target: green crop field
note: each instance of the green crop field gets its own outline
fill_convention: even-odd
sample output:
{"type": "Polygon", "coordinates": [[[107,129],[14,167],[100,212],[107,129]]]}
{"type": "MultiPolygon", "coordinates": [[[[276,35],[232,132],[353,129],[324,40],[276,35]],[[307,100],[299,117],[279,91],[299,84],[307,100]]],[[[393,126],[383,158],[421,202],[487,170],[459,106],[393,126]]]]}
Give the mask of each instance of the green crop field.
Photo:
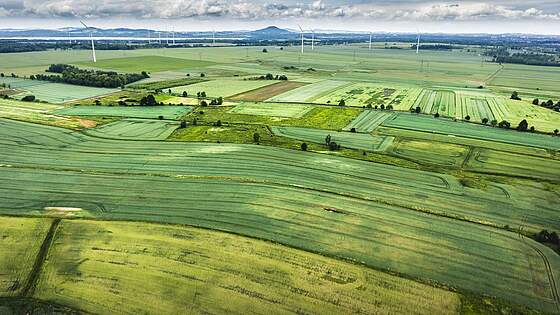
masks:
{"type": "Polygon", "coordinates": [[[357,132],[363,132],[368,133],[373,131],[387,119],[395,115],[391,112],[384,112],[369,110],[364,111],[355,119],[342,130],[349,131],[353,128],[355,128],[357,132]]]}
{"type": "Polygon", "coordinates": [[[230,113],[238,114],[270,116],[283,117],[298,118],[303,116],[311,110],[313,106],[294,104],[270,103],[243,103],[230,110],[230,113]]]}
{"type": "Polygon", "coordinates": [[[166,119],[176,119],[190,112],[194,108],[187,106],[153,106],[149,107],[133,106],[75,106],[54,110],[53,114],[75,116],[107,116],[124,117],[139,118],[156,119],[160,116],[162,116],[166,119]]]}
{"type": "Polygon", "coordinates": [[[330,80],[320,81],[321,82],[314,83],[298,88],[292,90],[273,97],[267,101],[290,102],[312,102],[317,99],[335,89],[339,88],[348,84],[348,82],[330,80]]]}
{"type": "Polygon", "coordinates": [[[32,80],[16,78],[4,78],[0,78],[0,84],[5,83],[10,84],[12,88],[16,88],[25,91],[13,97],[20,98],[20,99],[26,95],[34,95],[39,100],[51,103],[62,103],[99,96],[113,93],[119,90],[114,89],[80,86],[50,82],[46,81],[32,80]]]}
{"type": "Polygon", "coordinates": [[[467,147],[459,145],[446,143],[438,143],[414,140],[402,140],[395,143],[392,153],[421,163],[430,164],[434,164],[442,166],[451,166],[458,167],[462,165],[467,157],[468,151],[467,147]]]}
{"type": "Polygon", "coordinates": [[[101,60],[95,63],[91,62],[85,62],[77,63],[77,65],[127,72],[139,72],[143,71],[150,72],[157,72],[171,70],[197,69],[211,65],[214,63],[206,61],[193,60],[162,56],[140,56],[136,57],[114,58],[101,60]]]}
{"type": "Polygon", "coordinates": [[[218,80],[208,81],[191,85],[175,87],[171,89],[173,93],[181,93],[186,90],[191,95],[195,95],[199,92],[206,92],[206,95],[210,97],[227,97],[252,90],[256,89],[276,83],[278,81],[270,80],[253,80],[231,79],[218,80]]]}
{"type": "Polygon", "coordinates": [[[305,85],[305,83],[296,82],[292,81],[284,81],[274,84],[270,85],[254,90],[235,95],[230,98],[234,100],[255,101],[264,101],[275,96],[305,85]]]}
{"type": "Polygon", "coordinates": [[[4,297],[17,296],[24,290],[28,289],[29,278],[32,272],[36,257],[39,253],[41,245],[46,236],[50,226],[50,220],[46,219],[2,217],[0,223],[0,257],[0,298],[4,297]]]}
{"type": "Polygon", "coordinates": [[[485,140],[486,139],[494,141],[531,146],[542,148],[556,149],[560,149],[560,142],[554,137],[546,135],[517,132],[510,130],[504,130],[499,128],[495,128],[460,122],[454,122],[450,120],[442,119],[438,119],[428,116],[424,116],[412,114],[400,113],[394,117],[384,121],[383,126],[429,132],[473,138],[485,140]]]}
{"type": "Polygon", "coordinates": [[[323,157],[313,154],[243,145],[135,142],[124,145],[123,141],[106,140],[100,141],[50,127],[38,127],[21,123],[2,122],[2,139],[9,140],[1,147],[8,157],[6,162],[18,168],[0,168],[1,176],[12,180],[0,183],[0,190],[6,197],[1,200],[0,207],[5,214],[42,213],[46,207],[83,209],[83,215],[111,219],[153,220],[165,222],[182,223],[223,230],[271,240],[308,250],[317,251],[337,257],[348,257],[373,267],[391,270],[420,279],[432,279],[442,283],[477,292],[483,292],[546,310],[554,309],[545,265],[535,248],[545,254],[554,271],[560,263],[560,258],[549,249],[533,241],[520,239],[515,233],[419,212],[415,209],[438,211],[437,207],[444,207],[449,214],[458,213],[504,224],[522,221],[527,227],[557,225],[542,215],[553,216],[554,210],[542,208],[532,216],[527,216],[526,206],[534,209],[539,206],[520,196],[510,202],[506,196],[462,187],[450,176],[403,169],[345,159],[323,157]],[[16,130],[19,138],[33,135],[35,143],[44,143],[32,155],[26,154],[26,148],[10,144],[10,134],[16,130]],[[25,187],[26,195],[9,195],[5,192],[25,187]],[[14,207],[22,204],[36,205],[25,209],[14,207]],[[416,208],[407,208],[407,202],[413,202],[416,208]],[[122,168],[127,168],[127,174],[119,173],[122,168]],[[343,177],[335,174],[342,171],[347,175],[343,177]],[[41,130],[41,138],[34,133],[41,130]],[[531,270],[537,270],[538,279],[531,270]]]}
{"type": "Polygon", "coordinates": [[[132,140],[165,140],[179,127],[179,123],[172,121],[137,119],[124,119],[95,128],[84,131],[88,135],[102,138],[132,140]]]}
{"type": "Polygon", "coordinates": [[[369,151],[384,151],[392,144],[393,138],[391,137],[386,137],[374,136],[367,134],[359,134],[347,132],[340,132],[317,129],[309,128],[285,127],[273,127],[272,129],[275,134],[282,136],[299,140],[322,144],[325,144],[325,138],[330,134],[332,140],[343,147],[369,151]]]}
{"type": "Polygon", "coordinates": [[[340,100],[344,100],[347,106],[357,106],[361,107],[369,104],[373,105],[390,104],[395,96],[399,95],[403,91],[398,91],[392,88],[382,87],[378,85],[366,83],[354,83],[354,84],[342,87],[316,99],[314,101],[318,103],[328,103],[337,104],[340,100]]]}

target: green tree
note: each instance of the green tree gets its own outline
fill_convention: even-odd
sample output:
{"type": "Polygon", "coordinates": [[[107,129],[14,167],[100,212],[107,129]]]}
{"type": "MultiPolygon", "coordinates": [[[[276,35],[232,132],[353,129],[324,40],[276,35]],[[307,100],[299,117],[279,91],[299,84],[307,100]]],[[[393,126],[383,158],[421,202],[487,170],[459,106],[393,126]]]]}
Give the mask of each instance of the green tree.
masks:
{"type": "Polygon", "coordinates": [[[331,135],[329,134],[328,134],[325,139],[325,142],[327,145],[331,143],[332,139],[331,135]]]}
{"type": "Polygon", "coordinates": [[[260,134],[256,132],[253,135],[253,142],[258,143],[260,142],[260,134]]]}
{"type": "Polygon", "coordinates": [[[308,147],[307,143],[303,142],[301,145],[301,150],[303,151],[307,151],[308,147]]]}
{"type": "Polygon", "coordinates": [[[517,91],[514,91],[511,96],[511,99],[516,100],[521,100],[517,91]]]}
{"type": "Polygon", "coordinates": [[[342,99],[340,100],[338,105],[341,106],[345,106],[346,102],[345,104],[345,100],[342,99]]]}
{"type": "Polygon", "coordinates": [[[187,91],[183,91],[182,94],[183,97],[188,97],[188,95],[187,91]]]}
{"type": "Polygon", "coordinates": [[[534,105],[539,105],[539,99],[537,98],[535,98],[532,103],[534,105]]]}
{"type": "Polygon", "coordinates": [[[470,121],[471,117],[468,115],[466,116],[465,117],[464,119],[467,121],[470,121]]]}
{"type": "Polygon", "coordinates": [[[516,129],[518,130],[516,131],[527,131],[528,128],[528,124],[527,120],[523,119],[518,125],[516,129]]]}
{"type": "Polygon", "coordinates": [[[440,116],[440,114],[436,112],[434,115],[435,118],[439,118],[440,116]]]}
{"type": "Polygon", "coordinates": [[[418,107],[416,107],[415,112],[417,114],[421,113],[421,109],[418,105],[418,107]]]}
{"type": "Polygon", "coordinates": [[[488,118],[483,118],[481,122],[484,124],[487,124],[489,120],[488,118]]]}
{"type": "Polygon", "coordinates": [[[496,119],[494,119],[489,123],[494,127],[498,124],[498,123],[496,119]]]}

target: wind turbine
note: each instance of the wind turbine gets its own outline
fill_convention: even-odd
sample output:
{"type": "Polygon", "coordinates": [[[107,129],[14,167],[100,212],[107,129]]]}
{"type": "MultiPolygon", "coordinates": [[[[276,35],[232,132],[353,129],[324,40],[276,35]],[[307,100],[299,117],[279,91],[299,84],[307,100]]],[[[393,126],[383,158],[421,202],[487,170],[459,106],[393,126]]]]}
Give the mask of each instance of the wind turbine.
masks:
{"type": "Polygon", "coordinates": [[[373,49],[372,48],[372,33],[370,30],[369,43],[369,50],[373,49]]]}
{"type": "MultiPolygon", "coordinates": [[[[90,32],[90,36],[92,49],[92,54],[93,62],[96,63],[96,57],[94,43],[94,41],[91,30],[90,32]]],[[[82,21],[79,22],[84,26],[86,30],[91,29],[82,21]]]]}
{"type": "Polygon", "coordinates": [[[314,29],[311,30],[312,34],[312,38],[311,42],[312,52],[314,49],[314,40],[315,36],[314,29]]]}
{"type": "Polygon", "coordinates": [[[417,41],[416,54],[419,54],[420,40],[420,33],[418,29],[417,41]]]}
{"type": "Polygon", "coordinates": [[[301,36],[301,54],[305,53],[304,52],[304,31],[300,25],[298,23],[299,30],[300,28],[301,36]]]}
{"type": "Polygon", "coordinates": [[[212,46],[215,46],[215,31],[213,28],[212,33],[212,46]]]}

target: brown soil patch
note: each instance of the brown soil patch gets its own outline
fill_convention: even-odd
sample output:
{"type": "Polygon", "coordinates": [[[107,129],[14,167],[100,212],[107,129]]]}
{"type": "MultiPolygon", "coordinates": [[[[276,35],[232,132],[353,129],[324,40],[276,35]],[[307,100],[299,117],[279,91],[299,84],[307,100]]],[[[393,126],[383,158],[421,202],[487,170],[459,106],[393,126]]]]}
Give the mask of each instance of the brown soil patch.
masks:
{"type": "Polygon", "coordinates": [[[80,119],[79,118],[80,125],[85,128],[93,128],[97,126],[97,122],[92,120],[80,119]]]}
{"type": "Polygon", "coordinates": [[[306,83],[287,81],[283,81],[278,83],[267,86],[235,95],[228,99],[242,101],[263,101],[280,94],[299,87],[306,85],[306,83]]]}

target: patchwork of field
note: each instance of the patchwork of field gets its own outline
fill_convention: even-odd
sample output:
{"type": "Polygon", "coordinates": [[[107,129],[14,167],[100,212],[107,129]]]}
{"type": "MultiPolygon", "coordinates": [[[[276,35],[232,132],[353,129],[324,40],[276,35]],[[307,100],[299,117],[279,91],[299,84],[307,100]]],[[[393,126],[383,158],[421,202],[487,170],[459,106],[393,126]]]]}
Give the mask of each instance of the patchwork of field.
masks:
{"type": "Polygon", "coordinates": [[[466,137],[514,144],[531,146],[548,149],[560,150],[560,143],[556,138],[551,136],[524,132],[517,132],[513,130],[506,130],[498,128],[494,128],[473,124],[461,122],[455,122],[441,118],[437,119],[432,117],[405,113],[401,113],[384,121],[383,125],[389,127],[429,132],[466,137]]]}
{"type": "Polygon", "coordinates": [[[179,127],[179,123],[175,121],[171,121],[138,119],[124,119],[95,128],[86,130],[83,132],[91,136],[112,139],[135,140],[165,140],[179,127]]]}
{"type": "Polygon", "coordinates": [[[298,88],[289,91],[273,97],[267,100],[269,101],[286,102],[312,102],[333,90],[349,84],[349,82],[341,81],[329,80],[325,80],[314,83],[298,88]]]}
{"type": "Polygon", "coordinates": [[[251,101],[264,101],[275,96],[299,87],[306,85],[305,83],[296,82],[292,81],[283,81],[254,90],[238,94],[231,97],[232,100],[251,101]]]}
{"type": "Polygon", "coordinates": [[[370,151],[385,151],[392,143],[393,137],[374,136],[367,134],[359,134],[347,132],[339,132],[319,129],[290,127],[272,127],[273,132],[277,135],[295,139],[305,141],[321,144],[325,144],[325,138],[329,135],[331,136],[331,140],[339,144],[344,148],[349,148],[370,151]]]}
{"type": "Polygon", "coordinates": [[[314,107],[307,105],[294,104],[274,103],[243,103],[236,106],[228,112],[236,114],[257,115],[280,117],[298,118],[303,116],[310,111],[314,107]]]}
{"type": "Polygon", "coordinates": [[[368,133],[373,131],[379,126],[387,119],[395,115],[391,112],[387,112],[370,110],[366,110],[361,113],[357,118],[353,120],[350,124],[343,128],[344,131],[350,131],[353,127],[358,132],[368,133]]]}
{"type": "Polygon", "coordinates": [[[0,84],[4,83],[8,84],[13,88],[24,90],[25,92],[15,95],[15,98],[21,98],[27,95],[34,95],[38,101],[39,100],[57,104],[77,100],[100,96],[116,92],[119,90],[115,89],[103,88],[80,86],[58,83],[53,83],[48,81],[44,81],[5,77],[0,79],[0,84]]]}
{"type": "Polygon", "coordinates": [[[212,62],[162,56],[139,56],[135,57],[114,58],[98,60],[96,63],[90,62],[80,62],[75,64],[79,66],[84,66],[127,72],[139,72],[143,71],[150,72],[155,72],[171,70],[197,69],[214,64],[212,62]]]}
{"type": "Polygon", "coordinates": [[[76,118],[53,115],[48,112],[61,108],[61,105],[56,105],[44,103],[25,102],[7,99],[0,99],[0,117],[5,118],[36,123],[75,129],[86,127],[93,125],[94,126],[95,122],[81,120],[76,118]]]}
{"type": "Polygon", "coordinates": [[[229,144],[138,142],[98,139],[62,129],[1,120],[0,144],[5,156],[3,163],[14,167],[0,167],[0,177],[11,179],[0,183],[0,208],[3,213],[20,214],[43,213],[45,207],[73,207],[85,209],[86,214],[108,219],[151,220],[207,227],[270,240],[307,250],[363,262],[367,266],[394,271],[415,278],[435,281],[455,287],[492,295],[548,311],[555,311],[554,285],[549,281],[560,268],[560,257],[546,247],[507,231],[451,219],[455,217],[491,225],[524,226],[528,230],[559,229],[555,219],[558,196],[542,200],[538,194],[508,196],[501,191],[485,191],[464,187],[452,176],[425,172],[354,160],[274,148],[229,144]],[[547,267],[539,253],[544,255],[551,267],[547,267]]]}
{"type": "Polygon", "coordinates": [[[11,297],[20,295],[22,292],[29,289],[29,279],[34,267],[36,259],[51,223],[50,219],[25,218],[1,217],[0,228],[0,269],[0,297],[11,297]]]}
{"type": "Polygon", "coordinates": [[[187,106],[75,106],[54,110],[53,114],[73,116],[104,116],[127,117],[135,118],[158,119],[159,116],[163,116],[166,119],[176,119],[192,111],[193,107],[187,106]]]}
{"type": "Polygon", "coordinates": [[[396,89],[383,87],[376,84],[362,83],[355,83],[337,89],[323,96],[317,98],[313,101],[320,103],[338,104],[339,100],[344,100],[347,106],[358,106],[360,107],[368,105],[373,105],[390,104],[392,101],[402,91],[397,91],[396,89]]]}
{"type": "Polygon", "coordinates": [[[228,97],[274,84],[279,82],[274,80],[253,80],[231,79],[219,79],[190,85],[171,88],[173,93],[181,93],[186,90],[191,95],[195,95],[199,92],[205,92],[208,97],[228,97]]]}
{"type": "Polygon", "coordinates": [[[293,313],[368,313],[449,314],[458,313],[460,302],[457,294],[389,275],[360,266],[270,243],[230,234],[195,228],[141,223],[81,221],[63,220],[57,231],[57,241],[51,247],[48,260],[38,282],[35,297],[81,309],[91,313],[123,313],[122,300],[135,301],[127,306],[126,311],[134,313],[167,314],[188,312],[203,313],[245,313],[248,309],[256,313],[284,314],[293,313]]]}
{"type": "Polygon", "coordinates": [[[392,149],[392,153],[410,160],[425,164],[432,164],[451,167],[461,167],[468,155],[469,148],[465,146],[446,143],[437,143],[415,140],[404,139],[396,142],[392,149]]]}

